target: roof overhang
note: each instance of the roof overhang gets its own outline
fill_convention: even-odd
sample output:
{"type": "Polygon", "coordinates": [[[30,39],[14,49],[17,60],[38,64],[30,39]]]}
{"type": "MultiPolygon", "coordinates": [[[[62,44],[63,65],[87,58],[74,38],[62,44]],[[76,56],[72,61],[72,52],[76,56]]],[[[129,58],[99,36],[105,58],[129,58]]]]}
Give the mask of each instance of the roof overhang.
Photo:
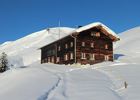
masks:
{"type": "Polygon", "coordinates": [[[105,25],[99,22],[95,22],[97,23],[92,23],[79,28],[75,30],[75,33],[79,34],[79,33],[90,29],[95,28],[95,27],[99,29],[107,36],[111,38],[113,42],[120,40],[119,36],[113,31],[105,25]]]}

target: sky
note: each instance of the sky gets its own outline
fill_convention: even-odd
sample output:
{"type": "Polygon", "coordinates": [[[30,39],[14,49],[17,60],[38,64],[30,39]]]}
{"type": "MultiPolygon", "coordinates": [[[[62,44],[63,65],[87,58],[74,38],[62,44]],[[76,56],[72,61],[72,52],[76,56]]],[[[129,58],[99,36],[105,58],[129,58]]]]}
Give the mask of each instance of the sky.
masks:
{"type": "Polygon", "coordinates": [[[0,44],[7,41],[13,41],[29,34],[51,27],[58,27],[59,19],[61,22],[61,26],[66,27],[73,27],[75,28],[80,25],[84,25],[95,22],[101,22],[108,26],[109,27],[117,33],[120,33],[127,30],[135,27],[140,26],[140,0],[0,0],[0,44]]]}

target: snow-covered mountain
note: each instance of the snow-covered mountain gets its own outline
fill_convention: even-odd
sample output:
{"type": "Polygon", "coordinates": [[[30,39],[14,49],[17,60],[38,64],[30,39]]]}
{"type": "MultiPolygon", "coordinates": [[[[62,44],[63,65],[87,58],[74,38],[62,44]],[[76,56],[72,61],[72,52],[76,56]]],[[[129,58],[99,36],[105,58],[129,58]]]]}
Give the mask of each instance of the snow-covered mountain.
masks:
{"type": "Polygon", "coordinates": [[[61,36],[65,36],[74,29],[64,27],[62,28],[52,28],[38,32],[32,34],[21,39],[15,41],[7,42],[1,45],[0,46],[0,52],[5,51],[9,56],[10,61],[16,65],[14,66],[20,66],[26,65],[26,68],[20,68],[12,69],[1,74],[0,75],[0,100],[86,100],[84,99],[91,100],[140,100],[140,79],[139,81],[140,73],[140,46],[139,48],[140,40],[140,27],[134,28],[119,34],[121,40],[115,44],[115,50],[114,52],[116,61],[112,62],[106,62],[90,66],[90,65],[83,66],[79,65],[65,66],[67,65],[44,64],[40,64],[34,63],[40,60],[40,52],[38,48],[58,38],[59,32],[61,30],[61,36]],[[128,87],[124,89],[124,82],[128,83],[128,87]]]}
{"type": "Polygon", "coordinates": [[[26,66],[32,63],[36,62],[40,60],[40,51],[39,49],[40,47],[52,42],[53,41],[57,39],[65,36],[69,33],[74,30],[73,28],[61,27],[60,28],[56,27],[57,28],[51,28],[47,29],[37,32],[31,34],[15,41],[10,42],[6,42],[1,45],[0,46],[0,52],[6,52],[8,55],[10,60],[9,60],[11,64],[15,66],[15,67],[20,65],[21,66],[26,66]],[[60,35],[58,34],[61,33],[60,35]]]}

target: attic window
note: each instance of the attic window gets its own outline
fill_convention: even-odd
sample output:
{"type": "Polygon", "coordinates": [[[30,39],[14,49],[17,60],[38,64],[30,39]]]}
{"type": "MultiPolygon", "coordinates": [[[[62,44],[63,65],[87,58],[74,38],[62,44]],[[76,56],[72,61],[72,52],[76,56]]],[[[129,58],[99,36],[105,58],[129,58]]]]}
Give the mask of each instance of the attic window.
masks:
{"type": "Polygon", "coordinates": [[[95,35],[96,37],[100,37],[100,32],[96,32],[95,35]]]}

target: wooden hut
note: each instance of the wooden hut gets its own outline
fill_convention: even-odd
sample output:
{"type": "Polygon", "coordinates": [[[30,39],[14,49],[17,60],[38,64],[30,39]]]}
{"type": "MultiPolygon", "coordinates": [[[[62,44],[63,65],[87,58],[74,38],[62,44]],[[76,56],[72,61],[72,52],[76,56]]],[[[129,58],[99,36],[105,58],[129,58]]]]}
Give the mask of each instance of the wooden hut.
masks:
{"type": "Polygon", "coordinates": [[[72,64],[76,63],[85,64],[93,64],[105,61],[112,61],[114,60],[113,55],[113,42],[115,42],[119,40],[119,38],[113,31],[103,24],[99,22],[95,22],[97,23],[94,23],[84,26],[78,28],[73,31],[66,36],[60,39],[56,40],[55,41],[40,48],[41,50],[41,63],[46,63],[65,64],[72,64]]]}

